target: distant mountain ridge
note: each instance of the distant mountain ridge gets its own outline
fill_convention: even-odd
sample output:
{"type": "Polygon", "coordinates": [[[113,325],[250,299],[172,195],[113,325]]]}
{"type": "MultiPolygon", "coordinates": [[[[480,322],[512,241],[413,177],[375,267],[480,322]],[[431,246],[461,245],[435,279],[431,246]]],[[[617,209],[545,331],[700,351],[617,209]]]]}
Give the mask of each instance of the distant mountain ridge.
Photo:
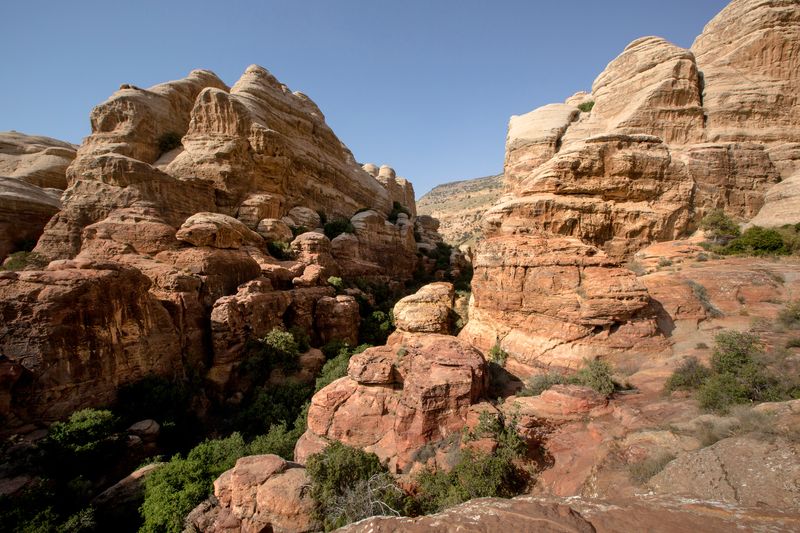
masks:
{"type": "Polygon", "coordinates": [[[503,190],[503,174],[451,182],[436,186],[432,190],[421,197],[417,203],[418,214],[429,215],[440,220],[439,232],[449,244],[456,246],[467,245],[473,245],[481,236],[481,220],[483,213],[499,200],[503,190]]]}

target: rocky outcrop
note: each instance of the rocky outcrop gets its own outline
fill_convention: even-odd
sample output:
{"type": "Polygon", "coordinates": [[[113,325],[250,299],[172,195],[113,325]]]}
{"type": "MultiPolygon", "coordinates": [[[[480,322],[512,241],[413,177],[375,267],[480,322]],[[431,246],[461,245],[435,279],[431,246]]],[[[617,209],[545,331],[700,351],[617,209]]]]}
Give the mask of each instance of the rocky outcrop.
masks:
{"type": "Polygon", "coordinates": [[[417,248],[414,235],[413,223],[406,217],[399,217],[394,225],[377,211],[367,210],[354,215],[350,220],[354,228],[354,233],[342,233],[331,241],[331,252],[341,270],[341,275],[348,278],[381,276],[393,279],[406,280],[411,279],[415,269],[417,260],[416,252],[417,248]]]}
{"type": "Polygon", "coordinates": [[[94,405],[110,404],[115,398],[117,387],[151,374],[173,376],[183,370],[180,342],[168,312],[149,291],[152,283],[139,270],[119,265],[69,261],[52,263],[46,271],[0,273],[0,313],[4,318],[0,348],[5,374],[17,377],[2,381],[2,395],[10,398],[9,410],[3,413],[11,426],[18,420],[52,420],[65,417],[85,405],[88,397],[94,405]]]}
{"type": "Polygon", "coordinates": [[[258,246],[263,243],[261,236],[236,219],[228,216],[216,213],[197,213],[188,218],[175,235],[178,240],[187,242],[195,246],[208,246],[218,248],[226,248],[237,249],[246,244],[258,246]]]}
{"type": "Polygon", "coordinates": [[[416,199],[412,183],[406,179],[401,177],[397,177],[394,169],[387,165],[383,165],[379,168],[370,162],[361,167],[383,185],[389,195],[391,202],[395,202],[409,210],[412,216],[417,216],[416,199]]]}
{"type": "Polygon", "coordinates": [[[50,218],[62,207],[59,199],[60,191],[49,189],[43,189],[18,179],[0,177],[0,264],[8,254],[22,250],[29,250],[39,237],[50,218]]]}
{"type": "MultiPolygon", "coordinates": [[[[91,112],[92,132],[76,153],[57,141],[6,134],[0,138],[0,168],[13,178],[0,178],[0,257],[37,242],[26,271],[2,275],[0,300],[6,309],[0,335],[1,370],[0,413],[13,426],[35,419],[52,419],[67,415],[74,409],[112,402],[117,387],[151,374],[181,378],[188,369],[205,376],[215,393],[229,394],[249,342],[276,327],[304,329],[317,346],[334,338],[356,344],[359,321],[358,305],[351,296],[337,296],[327,281],[330,276],[374,278],[386,284],[411,279],[417,259],[412,217],[402,213],[395,224],[386,220],[395,197],[414,213],[413,188],[387,168],[374,177],[360,167],[326,124],[322,113],[306,95],[291,92],[262,67],[252,66],[231,89],[209,71],[193,71],[186,78],[144,89],[126,85],[91,112]],[[336,246],[322,233],[325,220],[352,219],[353,232],[340,236],[336,246]],[[49,179],[66,171],[62,198],[19,179],[49,179]],[[52,261],[47,271],[33,271],[52,261]]],[[[313,352],[301,368],[302,379],[311,379],[320,359],[313,352]]]]}
{"type": "Polygon", "coordinates": [[[418,214],[432,217],[440,222],[438,231],[446,242],[454,246],[473,246],[482,237],[481,218],[485,211],[498,201],[502,193],[503,185],[502,175],[497,175],[438,185],[419,199],[418,206],[418,214]]]}
{"type": "Polygon", "coordinates": [[[795,513],[800,513],[800,487],[796,482],[800,477],[800,446],[780,438],[771,441],[750,437],[739,437],[725,439],[711,446],[682,456],[668,464],[663,471],[657,474],[648,484],[656,493],[666,493],[704,500],[716,500],[751,507],[762,505],[795,513]]]}
{"type": "Polygon", "coordinates": [[[26,135],[12,131],[0,133],[0,263],[10,253],[18,251],[29,251],[35,244],[48,221],[61,207],[60,198],[62,190],[67,188],[66,169],[75,157],[76,147],[68,143],[45,137],[26,135]]]}
{"type": "Polygon", "coordinates": [[[325,344],[333,340],[343,340],[351,346],[357,346],[360,320],[358,301],[352,296],[344,295],[333,296],[326,296],[317,301],[315,312],[315,325],[320,344],[325,344]]]}
{"type": "Polygon", "coordinates": [[[447,441],[448,437],[458,437],[474,404],[480,400],[486,388],[488,376],[484,359],[473,347],[453,337],[435,334],[393,333],[386,346],[374,347],[352,357],[347,375],[314,394],[308,414],[308,428],[295,447],[295,460],[302,463],[311,455],[320,451],[333,439],[375,453],[392,472],[405,472],[428,463],[443,465],[448,460],[445,453],[436,453],[437,445],[445,449],[452,443],[447,441]]]}
{"type": "Polygon", "coordinates": [[[710,23],[688,51],[655,36],[634,40],[595,80],[590,94],[576,93],[563,104],[551,104],[510,120],[503,180],[509,193],[483,215],[484,242],[475,250],[473,292],[469,324],[461,335],[485,349],[498,340],[514,358],[539,365],[566,365],[568,357],[620,354],[632,348],[652,354],[664,347],[648,293],[640,284],[635,296],[627,294],[629,276],[615,267],[649,244],[689,237],[705,214],[720,208],[738,220],[796,224],[793,181],[800,155],[795,137],[800,128],[795,50],[799,43],[796,4],[781,0],[735,0],[710,23]],[[586,300],[579,276],[569,283],[561,276],[588,258],[609,262],[592,273],[604,272],[598,293],[586,300]],[[584,248],[575,258],[557,257],[564,249],[564,237],[575,238],[584,248]],[[594,298],[600,305],[589,321],[580,316],[594,298]],[[542,241],[531,248],[529,236],[542,241]]]}
{"type": "MultiPolygon", "coordinates": [[[[800,13],[792,0],[734,0],[708,23],[690,48],[703,75],[703,108],[706,114],[705,136],[709,141],[724,142],[758,141],[767,143],[772,149],[786,150],[781,146],[787,143],[800,144],[800,58],[800,13]]],[[[795,156],[794,169],[800,162],[795,156]]]]}
{"type": "Polygon", "coordinates": [[[186,531],[192,532],[219,533],[233,531],[270,531],[286,533],[302,533],[320,530],[320,524],[313,518],[315,504],[310,494],[310,479],[301,465],[285,461],[276,455],[258,455],[240,458],[232,469],[225,472],[214,483],[214,497],[201,504],[186,517],[186,531]]]}
{"type": "Polygon", "coordinates": [[[486,351],[497,343],[517,361],[526,365],[544,367],[551,366],[576,368],[584,357],[593,358],[601,354],[607,355],[635,347],[640,353],[657,351],[666,347],[649,304],[649,297],[646,289],[632,273],[604,254],[574,238],[557,238],[546,234],[538,236],[497,237],[484,240],[475,259],[469,322],[458,336],[486,351]]]}
{"type": "Polygon", "coordinates": [[[711,532],[722,533],[738,528],[753,530],[792,530],[800,526],[799,518],[774,510],[738,507],[711,502],[703,502],[664,498],[642,497],[636,499],[603,501],[586,498],[557,499],[524,496],[511,499],[487,498],[475,499],[437,514],[414,518],[373,517],[345,527],[340,531],[348,533],[441,532],[526,531],[548,533],[566,532],[575,533],[608,533],[629,530],[643,530],[662,533],[701,530],[711,532]]]}
{"type": "Polygon", "coordinates": [[[67,187],[66,170],[76,155],[77,147],[69,143],[46,137],[27,135],[14,131],[0,132],[0,176],[16,179],[44,189],[57,189],[62,190],[67,187]]]}
{"type": "Polygon", "coordinates": [[[183,138],[184,151],[176,156],[167,166],[168,173],[180,177],[198,176],[213,181],[216,188],[225,193],[224,206],[234,210],[248,194],[265,193],[273,195],[273,202],[281,203],[287,211],[294,206],[303,206],[335,215],[349,217],[360,207],[374,207],[387,214],[391,208],[386,190],[356,164],[351,153],[338,139],[325,123],[323,114],[311,100],[302,93],[292,92],[263,68],[253,64],[229,91],[218,87],[206,87],[197,97],[191,112],[188,130],[183,138]]]}
{"type": "Polygon", "coordinates": [[[72,180],[78,179],[82,160],[89,160],[101,154],[114,153],[151,164],[155,163],[159,157],[176,146],[189,127],[190,115],[197,96],[207,86],[227,91],[227,86],[212,72],[204,70],[194,70],[184,79],[163,83],[145,90],[125,83],[107,100],[93,109],[90,116],[92,133],[84,142],[78,152],[77,164],[68,169],[68,177],[72,180]]]}

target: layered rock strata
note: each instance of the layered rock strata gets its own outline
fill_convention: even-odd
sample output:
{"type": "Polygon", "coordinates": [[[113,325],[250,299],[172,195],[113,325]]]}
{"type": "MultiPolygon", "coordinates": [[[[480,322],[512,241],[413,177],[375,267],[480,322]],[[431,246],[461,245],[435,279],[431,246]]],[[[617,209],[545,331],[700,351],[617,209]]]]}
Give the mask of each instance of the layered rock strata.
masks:
{"type": "Polygon", "coordinates": [[[519,362],[539,366],[572,364],[582,356],[609,356],[634,349],[656,355],[666,344],[653,318],[659,304],[650,302],[648,292],[618,266],[650,243],[679,239],[693,233],[704,215],[719,208],[738,220],[774,224],[799,222],[794,212],[794,180],[800,160],[795,137],[800,129],[796,55],[800,34],[799,13],[794,2],[735,0],[708,24],[689,51],[654,36],[634,40],[595,80],[590,94],[578,93],[562,104],[552,104],[509,120],[504,177],[508,195],[483,215],[484,242],[476,249],[470,321],[461,336],[483,348],[498,342],[519,362]],[[573,238],[578,250],[565,248],[566,238],[573,238]],[[582,287],[584,273],[594,290],[582,287]],[[583,270],[586,261],[603,263],[583,270]],[[591,282],[598,271],[603,281],[591,282]]]}

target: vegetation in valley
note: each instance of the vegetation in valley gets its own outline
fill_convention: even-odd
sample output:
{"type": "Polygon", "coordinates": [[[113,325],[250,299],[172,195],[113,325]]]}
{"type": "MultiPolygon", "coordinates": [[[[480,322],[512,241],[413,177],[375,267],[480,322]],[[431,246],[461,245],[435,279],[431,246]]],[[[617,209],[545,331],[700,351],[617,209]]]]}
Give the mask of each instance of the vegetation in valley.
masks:
{"type": "Polygon", "coordinates": [[[613,380],[613,368],[607,362],[597,359],[584,360],[584,366],[576,373],[568,375],[552,372],[532,377],[526,383],[525,388],[518,392],[518,396],[537,396],[554,385],[563,384],[581,385],[591,388],[604,395],[610,395],[616,390],[621,390],[627,388],[613,380]]]}
{"type": "Polygon", "coordinates": [[[750,226],[742,232],[738,224],[721,210],[714,210],[701,220],[700,227],[704,231],[708,239],[702,246],[711,252],[723,255],[776,256],[793,254],[800,251],[800,224],[786,225],[776,228],[765,228],[758,226],[750,226]]]}
{"type": "Polygon", "coordinates": [[[723,413],[727,412],[735,405],[749,404],[770,401],[781,401],[800,397],[800,382],[795,375],[773,371],[774,359],[765,352],[761,339],[751,332],[724,331],[717,335],[710,366],[705,366],[692,357],[684,361],[669,378],[665,386],[665,391],[688,390],[695,391],[701,406],[706,410],[723,413]]]}

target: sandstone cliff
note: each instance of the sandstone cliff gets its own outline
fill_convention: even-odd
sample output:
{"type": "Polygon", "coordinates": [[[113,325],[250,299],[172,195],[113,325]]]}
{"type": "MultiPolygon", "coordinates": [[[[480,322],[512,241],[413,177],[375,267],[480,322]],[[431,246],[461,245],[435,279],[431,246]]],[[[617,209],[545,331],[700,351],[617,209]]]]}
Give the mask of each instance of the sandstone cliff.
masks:
{"type": "Polygon", "coordinates": [[[683,49],[655,36],[635,40],[597,76],[590,93],[577,93],[562,104],[551,104],[509,120],[503,183],[510,194],[487,211],[483,218],[484,241],[476,250],[471,319],[461,336],[485,350],[499,342],[516,360],[530,366],[575,366],[585,356],[620,354],[631,350],[658,355],[667,345],[665,334],[658,327],[648,291],[619,266],[651,242],[674,240],[694,233],[701,218],[714,209],[723,209],[737,220],[772,224],[795,223],[793,182],[800,162],[796,136],[800,126],[798,115],[797,51],[800,41],[799,11],[795,2],[735,0],[707,25],[690,50],[683,49]],[[604,272],[604,280],[595,284],[592,272],[604,272]],[[565,238],[575,239],[568,248],[565,238]]]}

